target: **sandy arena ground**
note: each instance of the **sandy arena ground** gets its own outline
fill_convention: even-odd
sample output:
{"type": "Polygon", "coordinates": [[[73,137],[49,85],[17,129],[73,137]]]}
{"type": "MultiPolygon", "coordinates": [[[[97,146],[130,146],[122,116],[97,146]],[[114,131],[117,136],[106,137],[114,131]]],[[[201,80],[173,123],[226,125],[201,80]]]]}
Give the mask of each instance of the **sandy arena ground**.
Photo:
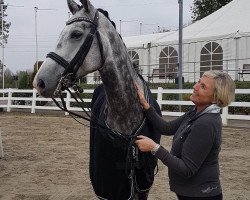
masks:
{"type": "MultiPolygon", "coordinates": [[[[96,200],[89,178],[88,171],[89,133],[88,128],[81,125],[69,117],[61,116],[50,116],[42,114],[6,113],[0,113],[0,126],[4,151],[4,158],[0,160],[0,200],[96,200]]],[[[226,127],[223,133],[223,142],[220,161],[222,186],[225,200],[250,200],[250,130],[247,128],[230,128],[226,127]]],[[[149,200],[172,200],[176,199],[175,195],[169,191],[167,173],[166,168],[159,161],[159,171],[155,178],[154,185],[150,192],[149,200]]],[[[165,147],[170,147],[171,139],[163,136],[162,143],[165,147]]]]}

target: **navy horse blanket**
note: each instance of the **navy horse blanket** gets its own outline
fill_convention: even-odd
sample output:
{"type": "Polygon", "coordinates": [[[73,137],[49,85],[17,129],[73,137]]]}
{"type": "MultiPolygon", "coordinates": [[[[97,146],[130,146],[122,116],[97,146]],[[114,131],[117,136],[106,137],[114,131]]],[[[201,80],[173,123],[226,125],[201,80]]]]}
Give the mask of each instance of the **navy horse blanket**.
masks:
{"type": "MultiPolygon", "coordinates": [[[[103,85],[101,84],[95,89],[91,103],[92,117],[90,125],[90,160],[89,169],[91,182],[96,195],[99,199],[118,200],[127,200],[131,198],[134,189],[141,193],[149,191],[153,183],[154,179],[155,168],[157,164],[157,159],[149,152],[145,153],[139,152],[139,165],[134,169],[133,183],[129,177],[129,172],[127,165],[127,152],[130,144],[120,138],[111,137],[108,129],[104,129],[98,125],[100,124],[105,125],[104,121],[105,117],[104,110],[106,103],[106,98],[103,85]]],[[[160,134],[150,126],[149,122],[147,120],[140,133],[151,138],[158,143],[160,142],[160,134]]],[[[150,105],[153,106],[161,116],[161,112],[159,106],[153,98],[151,93],[148,88],[150,105]]]]}

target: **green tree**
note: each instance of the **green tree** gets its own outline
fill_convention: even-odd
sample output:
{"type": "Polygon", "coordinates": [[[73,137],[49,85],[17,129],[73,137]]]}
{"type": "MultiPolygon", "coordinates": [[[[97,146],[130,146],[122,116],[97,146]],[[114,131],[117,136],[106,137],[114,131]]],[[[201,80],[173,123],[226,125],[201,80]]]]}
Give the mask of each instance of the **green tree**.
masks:
{"type": "Polygon", "coordinates": [[[19,76],[18,87],[20,89],[26,89],[27,87],[27,80],[28,82],[27,73],[25,72],[20,72],[19,76]]]}
{"type": "Polygon", "coordinates": [[[20,71],[17,76],[18,76],[18,89],[31,89],[33,88],[32,83],[31,76],[32,78],[32,72],[22,71],[20,71]]]}
{"type": "Polygon", "coordinates": [[[4,80],[5,84],[5,88],[15,88],[16,86],[16,84],[14,79],[14,75],[11,70],[7,68],[6,70],[5,68],[5,72],[4,76],[5,76],[4,80]]]}
{"type": "Polygon", "coordinates": [[[227,4],[233,0],[194,0],[193,7],[191,8],[192,12],[192,21],[194,22],[199,20],[207,16],[216,11],[227,4]]]}

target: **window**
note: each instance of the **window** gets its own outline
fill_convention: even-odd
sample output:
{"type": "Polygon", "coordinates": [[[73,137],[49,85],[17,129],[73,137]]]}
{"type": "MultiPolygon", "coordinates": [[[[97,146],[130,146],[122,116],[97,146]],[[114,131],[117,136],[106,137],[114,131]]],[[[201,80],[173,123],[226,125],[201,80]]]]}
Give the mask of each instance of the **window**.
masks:
{"type": "Polygon", "coordinates": [[[139,56],[137,52],[132,50],[127,52],[129,53],[129,54],[131,58],[134,65],[135,66],[137,67],[135,68],[138,72],[138,73],[142,74],[142,69],[139,69],[139,56]]]}
{"type": "Polygon", "coordinates": [[[223,68],[223,52],[222,48],[218,43],[214,42],[209,42],[202,48],[200,58],[200,77],[205,71],[214,70],[222,70],[223,68]]]}
{"type": "Polygon", "coordinates": [[[163,76],[159,76],[160,79],[164,79],[167,78],[172,79],[176,77],[177,77],[178,55],[177,51],[173,47],[169,46],[167,47],[166,47],[161,51],[159,59],[159,71],[160,75],[161,73],[165,75],[163,76]]]}

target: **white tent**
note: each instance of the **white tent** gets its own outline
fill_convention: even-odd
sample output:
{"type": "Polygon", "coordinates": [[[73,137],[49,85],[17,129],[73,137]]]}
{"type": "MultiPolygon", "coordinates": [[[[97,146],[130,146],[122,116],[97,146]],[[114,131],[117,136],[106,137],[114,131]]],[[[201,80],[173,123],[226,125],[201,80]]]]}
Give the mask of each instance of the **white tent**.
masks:
{"type": "MultiPolygon", "coordinates": [[[[249,67],[249,73],[250,71],[250,8],[250,0],[234,0],[215,12],[199,21],[196,22],[183,29],[183,74],[185,81],[196,81],[200,76],[200,72],[210,69],[218,69],[226,71],[236,80],[241,79],[250,80],[250,74],[239,75],[243,67],[249,67]]],[[[128,37],[124,38],[124,41],[129,50],[137,53],[139,58],[139,65],[142,69],[142,73],[146,76],[151,76],[154,71],[153,69],[159,69],[167,71],[174,65],[177,69],[176,54],[178,58],[178,31],[170,32],[138,36],[128,37]],[[165,69],[161,68],[165,66],[165,69]]],[[[158,77],[157,81],[163,80],[158,77]]],[[[166,81],[166,76],[164,80],[166,81]]]]}

